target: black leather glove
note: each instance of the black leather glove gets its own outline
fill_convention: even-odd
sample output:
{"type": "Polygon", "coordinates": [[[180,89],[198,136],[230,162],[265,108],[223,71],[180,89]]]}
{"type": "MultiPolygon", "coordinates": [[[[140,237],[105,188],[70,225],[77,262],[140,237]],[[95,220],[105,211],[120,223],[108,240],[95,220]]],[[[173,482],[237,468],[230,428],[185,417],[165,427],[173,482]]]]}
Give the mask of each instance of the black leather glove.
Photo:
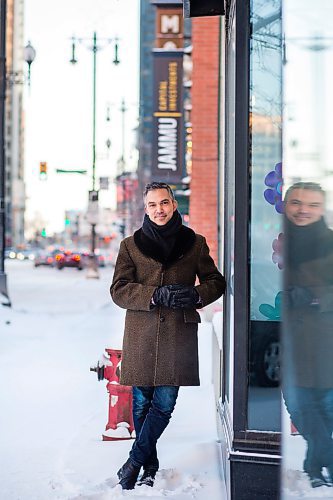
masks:
{"type": "Polygon", "coordinates": [[[183,286],[174,284],[176,285],[167,285],[161,286],[156,289],[153,294],[153,301],[155,305],[162,305],[171,308],[176,308],[175,301],[176,295],[178,291],[183,286]]]}
{"type": "Polygon", "coordinates": [[[177,290],[174,301],[174,307],[177,308],[194,309],[198,306],[200,301],[200,297],[198,292],[194,286],[179,285],[181,288],[177,290]]]}

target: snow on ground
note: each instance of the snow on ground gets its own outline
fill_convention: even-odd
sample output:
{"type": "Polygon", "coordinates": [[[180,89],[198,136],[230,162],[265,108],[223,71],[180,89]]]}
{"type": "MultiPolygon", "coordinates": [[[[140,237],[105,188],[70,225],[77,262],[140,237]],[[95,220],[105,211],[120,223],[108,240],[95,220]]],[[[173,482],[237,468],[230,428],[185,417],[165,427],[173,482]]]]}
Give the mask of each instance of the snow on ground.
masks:
{"type": "Polygon", "coordinates": [[[282,489],[281,500],[294,500],[298,499],[315,500],[319,498],[333,499],[333,488],[325,486],[317,488],[312,488],[307,475],[303,471],[303,462],[306,452],[306,443],[302,436],[298,435],[291,435],[290,417],[286,410],[285,406],[283,406],[282,419],[283,417],[283,447],[282,482],[282,489]]]}
{"type": "Polygon", "coordinates": [[[333,487],[323,486],[316,488],[312,488],[306,474],[300,470],[295,470],[289,469],[284,471],[284,485],[281,496],[282,500],[294,500],[298,499],[303,498],[307,500],[317,500],[318,498],[333,499],[333,487]]]}
{"type": "Polygon", "coordinates": [[[206,499],[218,500],[227,498],[220,475],[213,389],[211,383],[211,324],[202,322],[199,329],[201,376],[201,386],[181,388],[173,418],[159,442],[160,470],[153,488],[143,486],[131,491],[122,491],[117,482],[116,471],[127,458],[132,441],[105,442],[101,439],[108,417],[108,398],[105,381],[98,382],[95,373],[89,371],[90,366],[95,364],[106,347],[120,347],[125,312],[115,306],[109,298],[110,268],[101,269],[99,281],[86,279],[85,274],[74,269],[33,269],[30,262],[6,262],[6,269],[13,308],[0,307],[0,429],[0,500],[105,500],[130,497],[158,499],[167,496],[175,500],[206,499]]]}

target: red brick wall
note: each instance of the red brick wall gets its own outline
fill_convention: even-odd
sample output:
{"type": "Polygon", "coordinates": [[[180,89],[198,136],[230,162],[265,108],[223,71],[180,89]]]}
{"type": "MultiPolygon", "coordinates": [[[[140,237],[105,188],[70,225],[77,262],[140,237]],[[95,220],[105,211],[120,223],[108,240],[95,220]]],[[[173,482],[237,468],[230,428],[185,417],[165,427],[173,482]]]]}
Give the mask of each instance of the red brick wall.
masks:
{"type": "Polygon", "coordinates": [[[192,132],[193,144],[192,171],[190,206],[190,226],[197,232],[205,236],[210,247],[212,256],[217,263],[218,249],[217,217],[218,209],[217,204],[218,182],[218,89],[219,43],[219,17],[192,19],[193,60],[192,87],[192,132]]]}

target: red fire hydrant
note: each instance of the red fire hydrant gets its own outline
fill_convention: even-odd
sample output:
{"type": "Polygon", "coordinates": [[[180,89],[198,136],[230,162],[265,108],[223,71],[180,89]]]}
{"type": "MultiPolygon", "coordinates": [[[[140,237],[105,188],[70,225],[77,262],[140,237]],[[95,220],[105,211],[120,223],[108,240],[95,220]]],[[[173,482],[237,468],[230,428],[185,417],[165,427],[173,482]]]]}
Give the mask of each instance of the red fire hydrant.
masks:
{"type": "Polygon", "coordinates": [[[96,367],[91,367],[90,370],[97,372],[98,380],[108,379],[106,387],[109,394],[109,413],[106,428],[102,435],[104,441],[128,439],[135,438],[135,434],[132,413],[132,388],[129,386],[124,386],[119,384],[122,351],[118,349],[109,349],[105,349],[107,355],[103,354],[103,360],[98,362],[96,367]]]}

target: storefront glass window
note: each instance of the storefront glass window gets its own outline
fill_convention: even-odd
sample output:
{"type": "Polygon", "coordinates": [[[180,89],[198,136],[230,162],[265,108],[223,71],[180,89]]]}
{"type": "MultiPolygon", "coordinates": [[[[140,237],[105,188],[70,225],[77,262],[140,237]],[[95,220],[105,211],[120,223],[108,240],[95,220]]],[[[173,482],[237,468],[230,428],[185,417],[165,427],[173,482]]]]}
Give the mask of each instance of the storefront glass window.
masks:
{"type": "Polygon", "coordinates": [[[280,391],[279,387],[280,373],[280,338],[282,274],[281,255],[282,225],[283,221],[282,196],[281,111],[282,59],[281,26],[281,0],[251,0],[250,20],[251,24],[250,55],[250,113],[249,118],[250,142],[249,166],[250,188],[250,219],[249,230],[250,244],[249,267],[250,273],[249,364],[248,411],[248,428],[253,430],[280,431],[280,391]]]}
{"type": "Polygon", "coordinates": [[[285,48],[284,57],[284,89],[283,94],[284,110],[283,145],[285,213],[284,230],[284,311],[282,336],[283,342],[283,381],[282,385],[283,403],[283,437],[282,498],[333,498],[333,466],[333,298],[333,124],[332,120],[333,98],[332,92],[333,70],[333,1],[323,0],[318,3],[308,0],[285,0],[283,7],[285,48]]]}
{"type": "Polygon", "coordinates": [[[233,288],[234,276],[234,240],[235,200],[234,196],[235,188],[235,65],[236,61],[235,54],[235,22],[230,26],[230,37],[227,47],[227,56],[228,62],[226,80],[226,116],[228,117],[226,131],[226,176],[225,183],[227,191],[225,212],[226,222],[225,226],[226,230],[225,239],[228,243],[225,248],[226,275],[228,284],[226,291],[225,304],[225,318],[226,326],[225,331],[229,333],[225,337],[224,348],[224,358],[225,366],[223,371],[225,375],[224,384],[224,390],[226,399],[232,405],[231,399],[233,378],[233,341],[234,335],[233,331],[234,319],[234,292],[233,288]]]}

